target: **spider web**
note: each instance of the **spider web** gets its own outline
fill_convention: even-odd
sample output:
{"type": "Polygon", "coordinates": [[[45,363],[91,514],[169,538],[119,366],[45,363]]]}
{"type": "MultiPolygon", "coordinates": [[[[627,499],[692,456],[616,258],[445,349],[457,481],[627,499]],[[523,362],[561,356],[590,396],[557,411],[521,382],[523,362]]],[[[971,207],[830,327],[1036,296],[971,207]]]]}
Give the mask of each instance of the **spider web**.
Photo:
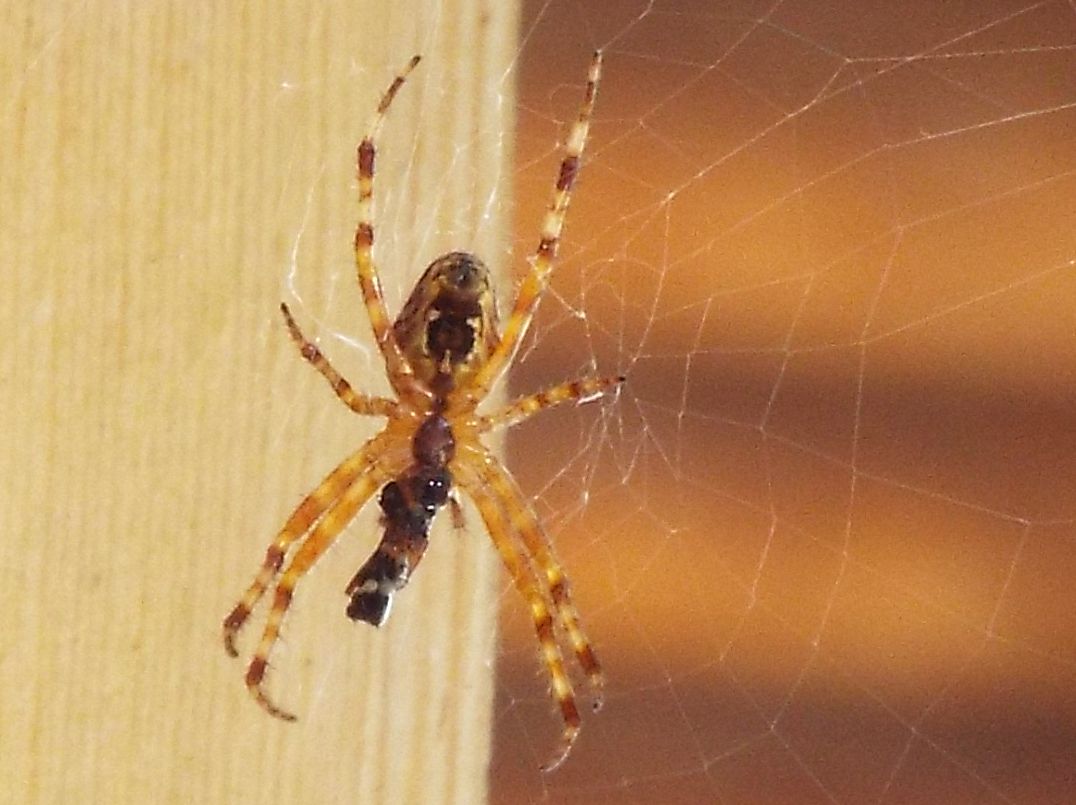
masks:
{"type": "Polygon", "coordinates": [[[516,254],[529,253],[555,158],[553,147],[574,111],[587,51],[602,46],[608,57],[588,161],[572,206],[563,260],[515,379],[522,391],[574,372],[625,372],[630,380],[618,401],[555,414],[521,427],[509,442],[513,466],[554,535],[609,676],[607,707],[587,720],[576,753],[555,777],[535,775],[552,738],[543,679],[536,678],[531,630],[507,590],[492,777],[498,802],[1043,802],[1076,798],[1076,620],[1068,587],[1076,562],[1076,18],[1071,2],[969,4],[619,3],[547,2],[528,8],[522,50],[516,254]]]}
{"type": "MultiPolygon", "coordinates": [[[[562,258],[513,376],[513,389],[524,393],[576,375],[625,373],[630,380],[618,398],[544,415],[512,431],[508,461],[555,540],[609,679],[603,712],[588,716],[572,758],[553,776],[538,774],[558,734],[530,623],[505,580],[491,783],[495,802],[1044,802],[1076,798],[1076,617],[1066,583],[1076,572],[1076,12],[1072,2],[942,4],[623,2],[595,4],[552,0],[525,8],[521,49],[513,264],[532,254],[563,138],[577,107],[589,51],[603,47],[607,60],[588,155],[570,212],[562,258]]],[[[397,262],[420,264],[439,232],[418,244],[394,240],[391,219],[378,225],[397,262]]],[[[420,193],[380,185],[379,208],[398,216],[425,199],[420,193]]],[[[346,265],[306,310],[324,310],[354,291],[346,265]]],[[[409,165],[422,157],[417,149],[382,156],[409,165]]],[[[331,313],[316,327],[347,339],[331,313]]],[[[350,219],[324,239],[347,241],[350,219]]],[[[325,171],[347,172],[347,151],[325,171]]]]}

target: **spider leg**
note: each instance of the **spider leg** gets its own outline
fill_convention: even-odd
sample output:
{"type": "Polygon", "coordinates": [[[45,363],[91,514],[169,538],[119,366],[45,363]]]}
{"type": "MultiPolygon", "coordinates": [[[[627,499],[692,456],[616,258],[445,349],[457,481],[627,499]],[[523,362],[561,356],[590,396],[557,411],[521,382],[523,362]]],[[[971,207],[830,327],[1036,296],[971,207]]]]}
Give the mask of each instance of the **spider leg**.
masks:
{"type": "Polygon", "coordinates": [[[552,601],[559,621],[568,636],[578,663],[585,673],[596,697],[593,707],[597,711],[602,705],[603,672],[589,641],[581,627],[577,610],[572,602],[568,582],[548,540],[537,518],[513,479],[496,458],[486,451],[479,460],[474,462],[484,482],[504,504],[512,530],[519,534],[530,557],[544,577],[545,586],[552,601]]]}
{"type": "Polygon", "coordinates": [[[328,509],[314,528],[309,538],[299,549],[282,575],[275,589],[273,603],[259,644],[246,672],[246,684],[255,700],[270,714],[289,721],[295,720],[295,716],[274,704],[263,690],[262,685],[269,663],[269,658],[278,639],[284,617],[291,603],[294,589],[298,581],[316,562],[331,545],[370,497],[391,475],[390,470],[374,464],[349,487],[340,496],[328,509]]]}
{"type": "Polygon", "coordinates": [[[337,396],[354,412],[363,415],[391,416],[397,410],[397,403],[393,400],[356,393],[346,379],[338,373],[321,352],[317,345],[305,338],[285,303],[281,303],[280,307],[292,339],[299,348],[303,358],[313,365],[328,382],[337,396]]]}
{"type": "Polygon", "coordinates": [[[584,99],[568,137],[553,196],[544,219],[539,242],[531,269],[522,282],[510,317],[506,323],[499,343],[475,378],[472,393],[475,399],[482,399],[514,356],[521,340],[528,328],[540,298],[547,285],[557,252],[561,232],[586,141],[601,72],[602,57],[600,51],[595,51],[590,64],[584,99]]]}
{"type": "Polygon", "coordinates": [[[388,110],[393,100],[409,74],[421,60],[417,54],[394,79],[382,97],[365,135],[357,149],[357,161],[359,192],[359,217],[354,242],[355,257],[358,281],[369,320],[378,346],[383,356],[394,390],[421,394],[425,391],[416,383],[413,372],[395,337],[385,304],[377,269],[372,257],[374,230],[372,219],[373,189],[376,152],[375,142],[388,110]]]}
{"type": "Polygon", "coordinates": [[[223,637],[226,650],[230,656],[238,656],[235,644],[236,635],[250,616],[252,611],[282,566],[288,548],[308,531],[312,525],[332,503],[362,475],[372,470],[373,458],[380,450],[384,440],[376,438],[346,459],[326,476],[319,485],[302,500],[268,548],[261,568],[243,596],[223,622],[223,637]]]}
{"type": "Polygon", "coordinates": [[[584,400],[600,396],[623,383],[627,379],[623,376],[579,379],[554,386],[533,394],[518,398],[499,410],[480,418],[478,425],[480,431],[484,432],[502,427],[510,427],[523,421],[545,409],[573,400],[584,400]]]}
{"type": "Polygon", "coordinates": [[[514,585],[528,603],[546,667],[551,680],[553,694],[558,706],[564,726],[559,747],[551,759],[542,767],[542,771],[553,771],[562,764],[567,757],[581,729],[581,718],[575,702],[574,691],[564,666],[563,656],[555,635],[553,618],[545,598],[537,585],[531,568],[515,547],[513,534],[502,508],[499,496],[467,462],[460,473],[462,482],[482,517],[491,539],[512,579],[514,585]]]}

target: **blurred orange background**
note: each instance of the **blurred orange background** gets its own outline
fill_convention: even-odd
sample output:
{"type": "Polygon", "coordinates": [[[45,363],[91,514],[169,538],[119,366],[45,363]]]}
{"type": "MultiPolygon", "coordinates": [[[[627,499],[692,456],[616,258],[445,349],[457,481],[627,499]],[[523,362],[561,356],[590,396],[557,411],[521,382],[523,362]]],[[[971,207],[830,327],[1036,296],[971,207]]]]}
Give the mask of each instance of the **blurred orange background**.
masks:
{"type": "Polygon", "coordinates": [[[575,754],[555,776],[537,774],[556,730],[526,613],[507,587],[492,778],[497,802],[1068,802],[1076,792],[1076,438],[1076,24],[1071,5],[779,4],[531,3],[523,25],[515,249],[517,272],[534,245],[567,124],[574,114],[590,49],[605,49],[605,71],[588,156],[570,213],[562,261],[514,385],[522,393],[576,374],[625,372],[630,379],[618,400],[552,413],[519,428],[510,440],[511,464],[550,526],[610,680],[604,711],[588,716],[575,754]]]}

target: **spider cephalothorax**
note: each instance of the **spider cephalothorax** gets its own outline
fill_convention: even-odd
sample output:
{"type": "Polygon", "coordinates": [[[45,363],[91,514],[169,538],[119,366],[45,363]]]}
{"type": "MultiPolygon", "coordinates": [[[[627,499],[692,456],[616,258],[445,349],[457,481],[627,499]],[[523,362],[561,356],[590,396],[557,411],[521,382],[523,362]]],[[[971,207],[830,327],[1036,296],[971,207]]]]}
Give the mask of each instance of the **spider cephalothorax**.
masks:
{"type": "Polygon", "coordinates": [[[373,555],[366,561],[345,589],[350,599],[346,611],[350,618],[379,626],[387,619],[394,594],[403,588],[426,551],[430,526],[439,509],[447,502],[452,480],[447,470],[421,469],[391,482],[383,488],[380,498],[384,533],[373,555]]]}
{"type": "Polygon", "coordinates": [[[448,502],[453,482],[447,465],[455,454],[455,440],[448,420],[436,408],[421,423],[412,440],[413,465],[407,472],[389,483],[383,488],[379,499],[384,533],[374,553],[364,564],[345,589],[351,599],[346,610],[350,618],[380,626],[388,617],[394,594],[404,587],[426,551],[431,524],[439,509],[448,502]]]}
{"type": "Polygon", "coordinates": [[[274,704],[263,689],[265,674],[296,585],[379,488],[383,535],[375,550],[346,587],[348,617],[378,626],[386,620],[395,594],[407,584],[428,547],[430,524],[443,506],[451,504],[458,519],[460,510],[450,494],[458,488],[473,501],[515,585],[528,604],[564,725],[560,745],[545,770],[556,768],[567,756],[582,724],[564,662],[561,641],[570,648],[595,693],[595,709],[600,703],[603,673],[579,622],[566,579],[538,519],[503,464],[481,441],[484,434],[516,423],[559,402],[590,400],[621,384],[623,377],[588,378],[567,382],[521,398],[485,416],[476,411],[515,354],[548,281],[588,129],[601,67],[600,53],[593,54],[583,104],[570,133],[532,267],[521,284],[509,319],[501,332],[488,271],[475,255],[454,251],[435,260],[422,275],[394,323],[389,323],[371,250],[374,230],[371,218],[376,135],[395,95],[419,60],[417,55],[387,89],[358,151],[360,217],[355,238],[356,269],[367,313],[397,400],[356,393],[313,343],[305,338],[286,305],[280,305],[288,330],[303,356],[324,376],[340,399],[355,413],[386,417],[384,429],[335,468],[296,508],[268,549],[260,571],[223,624],[225,647],[235,657],[235,637],[271,584],[277,580],[264,631],[247,671],[246,683],[254,698],[271,714],[291,721],[295,717],[274,704]]]}

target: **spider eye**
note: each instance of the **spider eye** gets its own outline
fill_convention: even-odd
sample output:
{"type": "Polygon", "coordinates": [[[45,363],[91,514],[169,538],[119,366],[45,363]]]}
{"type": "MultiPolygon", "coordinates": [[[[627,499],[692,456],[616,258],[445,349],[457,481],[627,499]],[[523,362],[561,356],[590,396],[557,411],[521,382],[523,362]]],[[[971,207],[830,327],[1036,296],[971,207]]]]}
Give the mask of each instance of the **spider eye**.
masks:
{"type": "Polygon", "coordinates": [[[451,485],[450,475],[445,471],[441,471],[422,480],[424,488],[419,493],[419,497],[431,517],[435,514],[437,509],[446,503],[451,485]]]}

